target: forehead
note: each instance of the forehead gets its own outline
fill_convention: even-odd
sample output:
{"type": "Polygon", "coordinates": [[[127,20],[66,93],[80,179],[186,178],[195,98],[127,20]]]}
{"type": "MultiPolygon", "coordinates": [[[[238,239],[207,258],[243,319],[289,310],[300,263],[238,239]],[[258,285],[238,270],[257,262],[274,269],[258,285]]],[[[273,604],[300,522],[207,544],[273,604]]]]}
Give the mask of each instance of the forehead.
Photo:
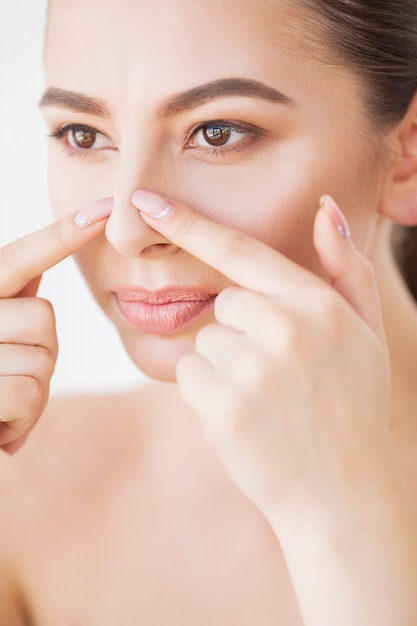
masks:
{"type": "Polygon", "coordinates": [[[131,92],[144,79],[148,85],[163,84],[176,91],[223,77],[242,75],[256,80],[262,78],[270,80],[275,74],[288,75],[295,70],[294,62],[309,63],[320,58],[320,46],[318,37],[314,35],[307,15],[295,0],[220,0],[140,0],[53,0],[51,4],[46,47],[46,66],[48,83],[54,84],[65,76],[66,87],[89,91],[92,84],[110,82],[110,77],[117,77],[117,82],[131,92]]]}
{"type": "MultiPolygon", "coordinates": [[[[308,14],[305,7],[300,5],[299,0],[151,0],[75,0],[49,0],[49,22],[53,22],[53,30],[63,19],[69,28],[73,19],[78,23],[78,35],[84,40],[106,25],[111,25],[114,34],[119,33],[141,37],[151,34],[158,40],[161,35],[166,35],[168,30],[174,30],[176,36],[190,35],[193,28],[200,24],[195,34],[197,39],[210,35],[214,41],[219,35],[233,38],[232,24],[251,38],[257,31],[265,34],[269,26],[277,27],[282,26],[284,31],[292,27],[297,28],[308,14]]],[[[307,31],[301,39],[306,39],[307,31]]]]}

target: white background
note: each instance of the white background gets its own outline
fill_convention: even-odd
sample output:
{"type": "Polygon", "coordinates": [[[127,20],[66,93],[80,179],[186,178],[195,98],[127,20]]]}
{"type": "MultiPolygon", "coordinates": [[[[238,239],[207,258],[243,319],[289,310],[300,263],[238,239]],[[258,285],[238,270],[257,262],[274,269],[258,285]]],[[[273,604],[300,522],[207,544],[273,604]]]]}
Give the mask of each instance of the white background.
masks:
{"type": "MultiPolygon", "coordinates": [[[[53,220],[48,198],[47,185],[45,129],[37,106],[43,87],[42,52],[46,10],[46,0],[0,0],[0,234],[0,246],[49,223],[53,220]]],[[[40,295],[52,301],[57,318],[60,354],[52,383],[52,393],[111,391],[130,387],[145,379],[130,362],[121,345],[116,332],[92,300],[74,263],[70,258],[48,272],[43,277],[40,295]]]]}

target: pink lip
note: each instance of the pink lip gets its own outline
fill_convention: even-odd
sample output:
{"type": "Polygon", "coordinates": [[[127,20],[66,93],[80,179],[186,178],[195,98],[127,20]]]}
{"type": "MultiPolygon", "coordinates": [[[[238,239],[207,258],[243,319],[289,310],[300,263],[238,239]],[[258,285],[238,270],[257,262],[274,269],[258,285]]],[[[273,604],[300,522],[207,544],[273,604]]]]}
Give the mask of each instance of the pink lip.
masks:
{"type": "Polygon", "coordinates": [[[170,335],[186,328],[202,317],[212,308],[217,294],[184,288],[171,288],[154,292],[132,288],[120,288],[114,292],[115,298],[120,311],[126,320],[136,328],[147,334],[170,335]]]}

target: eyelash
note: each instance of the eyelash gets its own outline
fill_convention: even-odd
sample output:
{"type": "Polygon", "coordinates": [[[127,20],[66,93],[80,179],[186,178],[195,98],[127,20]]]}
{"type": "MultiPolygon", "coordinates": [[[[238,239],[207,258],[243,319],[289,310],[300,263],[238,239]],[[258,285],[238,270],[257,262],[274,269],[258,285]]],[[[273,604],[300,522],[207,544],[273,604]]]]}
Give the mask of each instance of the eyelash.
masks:
{"type": "MultiPolygon", "coordinates": [[[[265,132],[260,128],[250,124],[227,120],[211,120],[200,123],[189,131],[185,136],[184,141],[185,150],[192,150],[198,153],[199,156],[212,159],[241,152],[248,148],[255,141],[260,140],[265,136],[265,132]],[[210,128],[218,128],[227,131],[238,133],[242,135],[242,139],[225,145],[213,146],[192,145],[192,141],[197,137],[199,132],[210,128]]],[[[96,137],[101,136],[111,142],[110,138],[104,133],[90,126],[82,124],[72,123],[58,127],[50,132],[49,137],[63,144],[68,156],[71,157],[76,156],[84,159],[93,153],[96,155],[103,150],[116,149],[111,145],[98,148],[83,148],[79,146],[73,146],[69,141],[68,137],[71,132],[82,131],[93,133],[96,137]]]]}
{"type": "Polygon", "coordinates": [[[253,144],[253,142],[261,139],[265,136],[265,132],[260,128],[250,124],[228,120],[211,120],[200,123],[191,130],[186,136],[184,142],[186,150],[193,150],[198,152],[202,157],[211,159],[242,152],[253,144]],[[210,128],[216,128],[228,131],[238,133],[242,135],[242,139],[222,146],[212,146],[192,145],[191,143],[197,136],[199,132],[210,128]]]}
{"type": "MultiPolygon", "coordinates": [[[[110,141],[110,138],[104,133],[90,126],[82,124],[70,123],[59,127],[50,132],[48,136],[52,139],[57,141],[63,145],[69,157],[76,156],[80,158],[86,158],[92,153],[96,153],[104,149],[102,148],[85,148],[74,146],[69,143],[68,137],[71,132],[78,131],[84,131],[94,133],[96,136],[100,135],[110,141]]],[[[110,144],[106,149],[115,149],[110,144]]]]}

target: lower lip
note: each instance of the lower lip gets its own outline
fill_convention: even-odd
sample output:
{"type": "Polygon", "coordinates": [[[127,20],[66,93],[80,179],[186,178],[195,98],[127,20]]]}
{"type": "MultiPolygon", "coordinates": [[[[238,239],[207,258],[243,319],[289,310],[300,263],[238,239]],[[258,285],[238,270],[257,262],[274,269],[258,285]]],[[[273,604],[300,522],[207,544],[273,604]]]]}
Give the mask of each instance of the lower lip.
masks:
{"type": "Polygon", "coordinates": [[[119,308],[125,319],[133,326],[144,333],[162,335],[171,335],[187,328],[204,316],[213,308],[215,297],[201,301],[190,301],[170,302],[162,304],[151,304],[146,302],[138,301],[124,300],[116,296],[116,300],[119,308]]]}

